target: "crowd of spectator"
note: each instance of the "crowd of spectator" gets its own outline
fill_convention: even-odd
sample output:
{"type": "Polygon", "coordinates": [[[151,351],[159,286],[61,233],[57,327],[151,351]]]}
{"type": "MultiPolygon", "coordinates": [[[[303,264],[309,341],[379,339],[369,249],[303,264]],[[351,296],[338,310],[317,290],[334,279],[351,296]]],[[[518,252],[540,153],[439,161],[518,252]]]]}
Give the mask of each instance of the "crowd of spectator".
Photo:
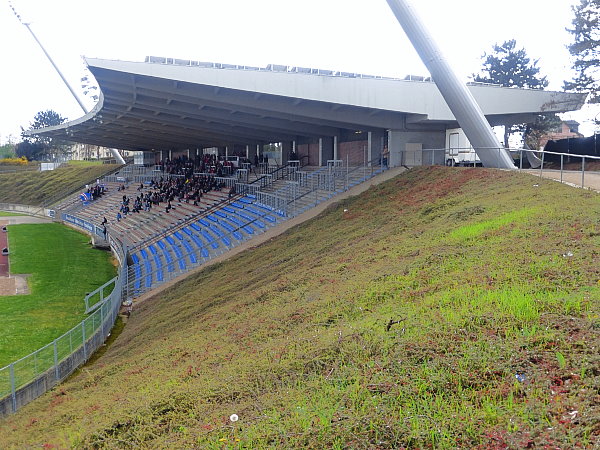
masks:
{"type": "MultiPolygon", "coordinates": [[[[136,190],[140,193],[134,197],[132,196],[123,195],[116,217],[117,221],[132,213],[138,213],[142,211],[150,211],[153,207],[155,208],[164,206],[166,214],[174,209],[173,202],[178,202],[193,203],[194,206],[198,206],[203,195],[213,190],[221,190],[224,186],[218,183],[214,176],[205,175],[186,177],[177,177],[173,176],[164,178],[162,177],[157,181],[152,181],[146,186],[142,182],[136,190]]],[[[230,196],[236,191],[232,190],[230,196]]]]}
{"type": "Polygon", "coordinates": [[[85,187],[85,197],[90,201],[96,200],[102,196],[106,191],[105,185],[101,184],[99,180],[97,180],[96,184],[92,185],[93,186],[87,185],[85,187]]]}
{"type": "MultiPolygon", "coordinates": [[[[216,155],[209,154],[199,155],[192,158],[185,156],[179,156],[172,159],[167,159],[159,163],[162,167],[165,173],[172,175],[182,175],[187,178],[192,177],[194,173],[198,173],[211,174],[219,177],[233,173],[234,165],[232,161],[223,161],[218,159],[216,155]]],[[[250,162],[244,158],[240,158],[240,162],[250,162]]]]}

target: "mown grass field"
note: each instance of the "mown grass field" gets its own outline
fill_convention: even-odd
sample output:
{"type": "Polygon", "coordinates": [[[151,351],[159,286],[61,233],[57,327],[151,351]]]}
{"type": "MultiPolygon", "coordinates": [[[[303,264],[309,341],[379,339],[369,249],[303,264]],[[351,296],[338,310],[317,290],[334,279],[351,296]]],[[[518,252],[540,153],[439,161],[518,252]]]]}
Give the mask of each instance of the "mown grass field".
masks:
{"type": "Polygon", "coordinates": [[[4,211],[0,211],[0,217],[8,217],[21,216],[24,214],[19,213],[15,213],[4,211]]]}
{"type": "Polygon", "coordinates": [[[325,213],[256,248],[192,276],[137,307],[123,331],[102,357],[52,392],[0,422],[0,447],[151,448],[562,448],[596,448],[600,443],[600,263],[600,195],[505,170],[417,168],[329,209],[325,213]],[[228,420],[235,413],[240,421],[228,420]]]}
{"type": "Polygon", "coordinates": [[[84,318],[84,296],[115,276],[116,272],[110,253],[90,248],[88,236],[57,223],[48,224],[32,224],[12,225],[8,226],[8,238],[11,251],[10,258],[10,274],[32,274],[28,277],[29,295],[7,296],[0,296],[0,368],[49,343],[73,327],[84,318]]]}
{"type": "Polygon", "coordinates": [[[82,164],[80,165],[69,165],[52,171],[36,172],[28,172],[0,173],[0,202],[31,205],[41,205],[44,200],[51,199],[63,193],[67,194],[115,169],[118,165],[82,164]]]}

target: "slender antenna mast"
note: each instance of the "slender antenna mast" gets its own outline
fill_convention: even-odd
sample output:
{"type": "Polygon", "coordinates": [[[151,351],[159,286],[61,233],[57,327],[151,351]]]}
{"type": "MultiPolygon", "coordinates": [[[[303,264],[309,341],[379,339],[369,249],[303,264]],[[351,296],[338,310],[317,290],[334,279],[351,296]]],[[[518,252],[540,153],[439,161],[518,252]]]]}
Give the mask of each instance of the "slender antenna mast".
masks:
{"type": "Polygon", "coordinates": [[[30,24],[23,21],[21,17],[17,12],[12,4],[13,3],[9,0],[9,5],[15,15],[21,24],[23,24],[31,34],[60,77],[71,93],[85,114],[89,112],[80,99],[72,87],[66,79],[60,70],[34,33],[30,27],[30,24]]]}

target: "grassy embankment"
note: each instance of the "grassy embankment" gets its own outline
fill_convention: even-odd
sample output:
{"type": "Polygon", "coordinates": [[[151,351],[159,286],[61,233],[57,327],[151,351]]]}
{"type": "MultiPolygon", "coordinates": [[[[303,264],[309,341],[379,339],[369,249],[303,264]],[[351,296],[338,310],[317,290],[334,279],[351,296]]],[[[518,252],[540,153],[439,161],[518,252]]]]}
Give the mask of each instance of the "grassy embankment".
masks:
{"type": "Polygon", "coordinates": [[[481,169],[424,168],[410,171],[357,197],[339,203],[318,217],[265,244],[197,274],[138,306],[118,339],[99,360],[47,395],[0,423],[0,446],[8,449],[29,446],[99,448],[459,448],[591,448],[600,444],[600,314],[600,195],[521,174],[481,169]],[[230,414],[238,414],[239,422],[229,422],[230,414]]]}
{"type": "Polygon", "coordinates": [[[119,166],[113,165],[83,164],[76,164],[50,171],[38,172],[19,172],[0,174],[0,202],[31,205],[40,205],[44,200],[53,199],[59,194],[71,192],[84,185],[93,181],[119,166]]]}
{"type": "Polygon", "coordinates": [[[0,217],[9,217],[22,216],[25,214],[18,213],[14,213],[0,210],[0,217]]]}
{"type": "Polygon", "coordinates": [[[29,295],[7,296],[0,296],[0,368],[51,342],[81,321],[84,317],[84,296],[116,275],[116,271],[110,253],[90,248],[89,237],[57,223],[48,224],[34,224],[12,225],[8,227],[10,250],[10,269],[12,274],[32,274],[28,277],[29,295]]]}

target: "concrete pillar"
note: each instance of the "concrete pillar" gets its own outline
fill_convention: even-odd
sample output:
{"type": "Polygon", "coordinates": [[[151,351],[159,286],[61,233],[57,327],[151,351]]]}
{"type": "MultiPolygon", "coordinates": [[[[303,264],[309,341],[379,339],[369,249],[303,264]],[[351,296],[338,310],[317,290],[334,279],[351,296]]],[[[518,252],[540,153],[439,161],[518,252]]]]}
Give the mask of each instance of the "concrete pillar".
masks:
{"type": "Polygon", "coordinates": [[[383,129],[382,131],[368,132],[368,141],[367,162],[375,161],[379,163],[384,146],[384,133],[383,129]]]}
{"type": "Polygon", "coordinates": [[[338,137],[336,136],[334,136],[333,141],[333,158],[334,160],[338,160],[339,159],[338,154],[338,137]]]}
{"type": "Polygon", "coordinates": [[[250,160],[250,146],[248,145],[246,145],[246,159],[250,160]]]}
{"type": "Polygon", "coordinates": [[[334,159],[334,138],[330,137],[319,138],[319,166],[325,166],[328,160],[334,159]]]}
{"type": "Polygon", "coordinates": [[[290,154],[293,150],[293,142],[291,141],[285,141],[287,142],[282,142],[282,157],[281,164],[284,165],[288,163],[290,154]]]}

